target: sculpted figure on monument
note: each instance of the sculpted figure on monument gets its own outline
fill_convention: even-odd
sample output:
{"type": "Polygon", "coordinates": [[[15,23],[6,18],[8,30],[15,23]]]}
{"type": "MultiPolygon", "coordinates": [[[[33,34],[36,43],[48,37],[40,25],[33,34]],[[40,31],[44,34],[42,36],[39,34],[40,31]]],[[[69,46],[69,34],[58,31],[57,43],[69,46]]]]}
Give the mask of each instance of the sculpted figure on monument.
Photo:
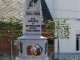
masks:
{"type": "Polygon", "coordinates": [[[29,50],[33,47],[29,45],[29,47],[28,45],[26,49],[27,51],[26,50],[27,54],[28,55],[30,56],[31,55],[31,51],[29,50]]]}
{"type": "Polygon", "coordinates": [[[43,48],[38,44],[36,44],[33,48],[31,45],[27,46],[26,51],[28,56],[40,56],[43,50],[43,48]]]}
{"type": "Polygon", "coordinates": [[[31,0],[29,4],[29,5],[28,9],[32,7],[34,7],[38,0],[31,0]]]}

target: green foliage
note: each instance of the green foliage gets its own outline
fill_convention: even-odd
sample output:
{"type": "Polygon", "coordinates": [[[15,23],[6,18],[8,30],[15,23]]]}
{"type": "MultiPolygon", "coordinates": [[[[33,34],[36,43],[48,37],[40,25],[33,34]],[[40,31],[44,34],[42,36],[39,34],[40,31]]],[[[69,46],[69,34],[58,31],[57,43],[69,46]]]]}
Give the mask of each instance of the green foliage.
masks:
{"type": "Polygon", "coordinates": [[[54,21],[56,20],[51,21],[53,20],[48,20],[48,23],[46,27],[47,31],[48,37],[52,39],[52,40],[58,38],[69,38],[70,30],[69,32],[70,26],[70,24],[66,22],[68,20],[66,19],[64,20],[58,20],[54,21]]]}
{"type": "Polygon", "coordinates": [[[16,38],[22,35],[22,27],[21,20],[13,20],[13,18],[11,17],[9,17],[9,20],[5,21],[4,20],[0,20],[0,37],[4,37],[5,36],[9,37],[9,40],[13,40],[11,39],[16,38]]]}
{"type": "Polygon", "coordinates": [[[78,57],[77,56],[73,58],[69,58],[65,60],[78,60],[78,57]]]}
{"type": "Polygon", "coordinates": [[[48,38],[52,39],[56,38],[54,36],[55,31],[55,27],[54,29],[55,25],[54,21],[50,20],[48,20],[48,24],[46,25],[47,35],[48,33],[48,38]]]}

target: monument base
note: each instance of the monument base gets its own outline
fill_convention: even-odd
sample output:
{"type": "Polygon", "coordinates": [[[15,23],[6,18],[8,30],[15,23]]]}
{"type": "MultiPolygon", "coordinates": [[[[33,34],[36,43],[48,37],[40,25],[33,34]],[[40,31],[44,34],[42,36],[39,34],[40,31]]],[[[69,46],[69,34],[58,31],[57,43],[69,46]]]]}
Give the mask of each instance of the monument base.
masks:
{"type": "Polygon", "coordinates": [[[48,57],[16,57],[16,60],[49,60],[48,57]]]}
{"type": "Polygon", "coordinates": [[[40,35],[24,35],[18,38],[18,43],[19,49],[18,47],[19,52],[19,56],[15,58],[17,59],[15,60],[48,60],[47,53],[48,53],[48,49],[47,44],[48,46],[47,39],[46,38],[40,35]]]}

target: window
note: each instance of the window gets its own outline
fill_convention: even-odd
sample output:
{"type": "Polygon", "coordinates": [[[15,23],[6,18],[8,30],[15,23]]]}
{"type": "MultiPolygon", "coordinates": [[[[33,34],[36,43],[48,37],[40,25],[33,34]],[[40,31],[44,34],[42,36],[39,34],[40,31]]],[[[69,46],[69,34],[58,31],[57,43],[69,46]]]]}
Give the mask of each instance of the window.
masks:
{"type": "Polygon", "coordinates": [[[48,45],[54,45],[54,40],[52,40],[48,39],[48,45]]]}
{"type": "Polygon", "coordinates": [[[80,49],[80,35],[76,35],[76,51],[79,51],[80,49]]]}

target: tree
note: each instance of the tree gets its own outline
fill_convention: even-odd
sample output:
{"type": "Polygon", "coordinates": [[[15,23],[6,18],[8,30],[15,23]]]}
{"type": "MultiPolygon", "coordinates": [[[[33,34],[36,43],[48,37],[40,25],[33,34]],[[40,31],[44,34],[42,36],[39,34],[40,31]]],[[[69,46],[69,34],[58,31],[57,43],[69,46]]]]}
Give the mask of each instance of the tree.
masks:
{"type": "Polygon", "coordinates": [[[67,22],[67,19],[63,20],[48,20],[48,24],[46,26],[48,37],[53,40],[56,39],[57,39],[57,45],[58,43],[57,48],[57,60],[60,60],[60,48],[59,39],[64,39],[62,38],[66,39],[64,38],[69,38],[70,30],[69,32],[70,27],[70,23],[67,22]]]}
{"type": "Polygon", "coordinates": [[[4,20],[0,20],[0,37],[5,37],[5,36],[9,38],[11,51],[11,60],[13,60],[13,46],[12,48],[13,45],[12,44],[14,39],[15,39],[21,36],[22,34],[22,27],[21,20],[14,20],[12,16],[12,13],[10,12],[9,20],[5,21],[4,20]]]}

